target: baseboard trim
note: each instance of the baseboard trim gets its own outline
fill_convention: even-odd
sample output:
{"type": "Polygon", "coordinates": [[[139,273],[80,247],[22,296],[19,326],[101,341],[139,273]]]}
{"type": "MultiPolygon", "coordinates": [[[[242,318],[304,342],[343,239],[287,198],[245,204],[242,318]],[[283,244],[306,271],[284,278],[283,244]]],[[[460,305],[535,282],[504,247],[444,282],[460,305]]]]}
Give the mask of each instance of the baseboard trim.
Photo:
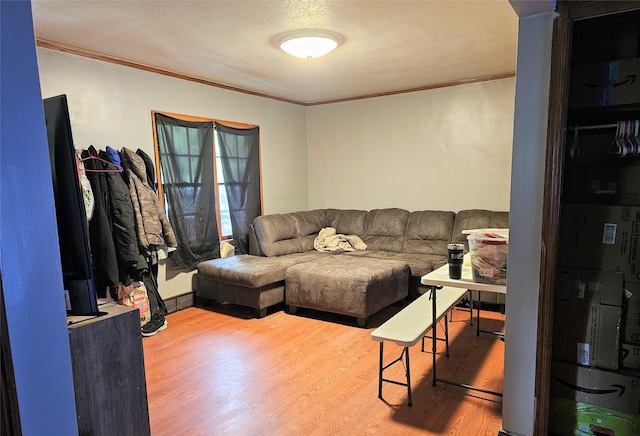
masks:
{"type": "Polygon", "coordinates": [[[165,305],[169,314],[194,306],[195,294],[192,290],[192,292],[165,299],[164,298],[165,305]]]}

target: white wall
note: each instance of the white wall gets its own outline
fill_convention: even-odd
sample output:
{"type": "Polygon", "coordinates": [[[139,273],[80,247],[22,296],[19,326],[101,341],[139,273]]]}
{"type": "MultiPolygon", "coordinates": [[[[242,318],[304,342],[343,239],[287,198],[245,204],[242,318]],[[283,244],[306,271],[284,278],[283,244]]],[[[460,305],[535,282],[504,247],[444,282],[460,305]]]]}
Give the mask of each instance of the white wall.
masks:
{"type": "Polygon", "coordinates": [[[520,19],[519,24],[515,117],[514,128],[511,200],[508,287],[508,303],[506,307],[506,330],[503,409],[503,429],[511,434],[533,435],[536,408],[535,383],[540,262],[543,249],[541,240],[548,104],[553,12],[520,19]]]}
{"type": "Polygon", "coordinates": [[[388,207],[398,207],[410,210],[458,210],[476,208],[508,211],[509,207],[514,100],[514,79],[498,80],[333,104],[309,107],[307,111],[309,158],[309,201],[311,209],[324,207],[368,209],[388,207]]]}
{"type": "MultiPolygon", "coordinates": [[[[305,108],[301,106],[226,90],[123,66],[46,49],[39,48],[37,52],[43,98],[63,94],[67,94],[74,141],[77,148],[87,148],[90,144],[101,150],[108,145],[117,149],[124,147],[134,150],[139,148],[154,157],[151,111],[156,110],[260,125],[264,210],[265,214],[308,209],[306,126],[305,108]]],[[[163,299],[191,292],[191,273],[178,273],[161,266],[159,273],[159,289],[163,299]]]]}
{"type": "MultiPolygon", "coordinates": [[[[261,128],[264,212],[273,213],[325,207],[370,209],[384,207],[399,207],[411,210],[457,210],[473,208],[508,210],[514,94],[514,78],[334,104],[305,107],[221,89],[106,62],[46,49],[38,48],[38,57],[43,97],[67,93],[75,144],[79,149],[87,146],[141,149],[153,157],[151,110],[158,110],[256,124],[261,128]]],[[[164,299],[191,291],[191,273],[175,272],[163,264],[159,272],[159,290],[164,299]]]]}

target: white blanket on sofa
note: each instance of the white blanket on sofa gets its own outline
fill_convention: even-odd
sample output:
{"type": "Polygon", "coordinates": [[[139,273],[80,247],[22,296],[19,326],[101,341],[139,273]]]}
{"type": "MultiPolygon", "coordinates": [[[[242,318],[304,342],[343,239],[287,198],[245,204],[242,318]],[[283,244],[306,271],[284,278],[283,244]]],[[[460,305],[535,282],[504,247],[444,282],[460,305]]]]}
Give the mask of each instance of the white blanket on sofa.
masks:
{"type": "Polygon", "coordinates": [[[330,251],[339,251],[337,250],[348,251],[365,250],[367,246],[358,235],[349,235],[337,234],[335,228],[329,227],[321,229],[314,241],[314,247],[317,251],[321,251],[325,252],[330,251]]]}

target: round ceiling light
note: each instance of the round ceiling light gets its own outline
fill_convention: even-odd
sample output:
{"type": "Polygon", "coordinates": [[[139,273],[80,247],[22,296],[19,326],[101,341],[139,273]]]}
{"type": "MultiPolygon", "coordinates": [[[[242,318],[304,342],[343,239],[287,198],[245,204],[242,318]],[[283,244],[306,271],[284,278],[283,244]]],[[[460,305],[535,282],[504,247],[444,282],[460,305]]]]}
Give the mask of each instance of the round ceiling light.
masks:
{"type": "Polygon", "coordinates": [[[280,48],[287,53],[296,57],[304,59],[311,59],[326,55],[337,47],[341,41],[340,35],[321,30],[299,30],[287,33],[279,39],[280,48]]]}

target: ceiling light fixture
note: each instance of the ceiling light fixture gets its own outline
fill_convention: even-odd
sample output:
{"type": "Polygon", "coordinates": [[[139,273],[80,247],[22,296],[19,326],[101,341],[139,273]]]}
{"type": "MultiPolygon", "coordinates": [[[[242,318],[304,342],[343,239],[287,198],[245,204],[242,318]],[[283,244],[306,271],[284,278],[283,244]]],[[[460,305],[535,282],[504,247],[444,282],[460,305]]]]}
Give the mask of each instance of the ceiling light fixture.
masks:
{"type": "Polygon", "coordinates": [[[311,59],[323,56],[335,49],[342,41],[341,35],[322,30],[297,30],[292,32],[287,33],[280,37],[279,42],[280,48],[287,53],[296,57],[304,59],[311,59]]]}

